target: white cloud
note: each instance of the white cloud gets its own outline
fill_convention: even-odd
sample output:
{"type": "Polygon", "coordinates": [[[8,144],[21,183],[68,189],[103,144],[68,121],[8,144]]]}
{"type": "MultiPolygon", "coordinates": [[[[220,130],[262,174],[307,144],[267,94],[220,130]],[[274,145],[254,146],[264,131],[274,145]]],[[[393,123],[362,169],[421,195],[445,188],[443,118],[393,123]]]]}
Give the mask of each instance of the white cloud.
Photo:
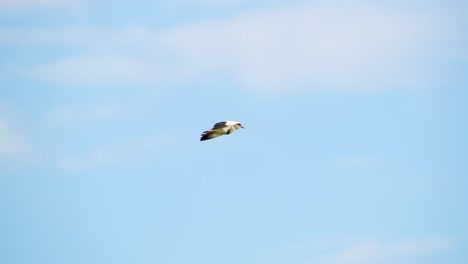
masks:
{"type": "Polygon", "coordinates": [[[215,72],[220,69],[230,72],[244,86],[265,92],[276,90],[309,89],[367,90],[397,87],[411,87],[422,82],[429,74],[424,64],[419,61],[431,39],[432,23],[429,19],[412,17],[371,8],[353,9],[349,8],[311,5],[309,6],[249,13],[227,20],[188,26],[175,29],[160,35],[161,40],[177,57],[184,64],[193,67],[201,67],[207,72],[215,72]]]}
{"type": "Polygon", "coordinates": [[[40,7],[63,6],[74,6],[77,2],[79,0],[0,0],[0,11],[15,11],[28,9],[40,7]]]}
{"type": "Polygon", "coordinates": [[[23,158],[26,153],[27,148],[26,147],[27,145],[24,138],[16,128],[12,125],[10,121],[0,116],[0,161],[10,161],[17,160],[23,158]]]}
{"type": "Polygon", "coordinates": [[[9,156],[18,154],[21,150],[22,149],[20,141],[17,136],[17,133],[12,129],[10,125],[5,122],[4,120],[0,120],[0,158],[4,159],[5,158],[9,156]]]}
{"type": "Polygon", "coordinates": [[[144,93],[135,93],[135,95],[129,95],[123,99],[117,100],[110,97],[106,100],[82,103],[73,103],[67,102],[61,105],[52,108],[48,113],[44,115],[43,120],[44,124],[49,126],[53,129],[59,128],[70,128],[75,129],[79,127],[84,128],[90,126],[103,125],[101,126],[106,127],[113,122],[119,122],[131,120],[140,119],[154,107],[154,102],[155,94],[146,92],[144,93]]]}
{"type": "Polygon", "coordinates": [[[96,146],[88,150],[81,153],[74,153],[65,154],[63,159],[58,160],[57,166],[58,168],[70,171],[77,171],[92,168],[131,164],[131,163],[136,161],[141,162],[146,162],[149,156],[153,162],[154,153],[165,150],[168,147],[174,147],[175,141],[173,136],[167,135],[169,136],[141,136],[133,138],[96,146]]]}
{"type": "Polygon", "coordinates": [[[70,125],[86,123],[102,122],[103,121],[109,120],[117,116],[122,111],[121,106],[115,103],[98,103],[94,104],[81,106],[66,106],[55,109],[53,111],[47,118],[49,122],[56,123],[66,125],[70,125]]]}
{"type": "Polygon", "coordinates": [[[320,1],[305,5],[258,10],[220,19],[184,25],[159,31],[154,31],[141,27],[131,27],[115,32],[73,29],[54,32],[34,32],[34,36],[26,36],[12,32],[1,38],[0,43],[25,42],[38,44],[50,41],[67,45],[80,45],[88,51],[83,54],[44,65],[36,72],[43,78],[67,84],[107,85],[126,84],[158,84],[162,81],[172,83],[182,80],[204,79],[209,80],[223,74],[238,82],[238,86],[260,93],[286,92],[302,90],[370,91],[374,90],[412,88],[433,81],[441,69],[432,50],[442,44],[441,39],[451,44],[450,37],[457,32],[440,29],[448,25],[449,18],[431,16],[426,14],[406,12],[381,7],[363,2],[340,1],[329,4],[320,1]]]}
{"type": "Polygon", "coordinates": [[[244,4],[248,2],[247,0],[225,0],[221,1],[217,0],[170,0],[166,2],[170,3],[169,4],[178,6],[183,5],[189,5],[206,8],[226,8],[238,6],[244,4]]]}
{"type": "Polygon", "coordinates": [[[295,263],[314,264],[371,264],[416,263],[425,263],[428,259],[448,257],[455,251],[459,250],[459,241],[450,237],[430,237],[419,239],[401,238],[397,239],[367,238],[344,238],[333,237],[325,239],[316,239],[301,241],[272,249],[263,256],[266,263],[285,263],[289,262],[293,259],[295,263]]]}
{"type": "Polygon", "coordinates": [[[374,241],[358,242],[348,246],[329,255],[316,259],[311,263],[336,264],[361,264],[384,263],[398,263],[403,261],[408,258],[415,257],[420,257],[425,255],[440,254],[445,252],[453,248],[455,244],[453,240],[441,238],[434,238],[436,239],[418,240],[406,240],[396,241],[389,243],[382,243],[374,241]]]}
{"type": "Polygon", "coordinates": [[[87,55],[82,57],[70,58],[48,64],[43,66],[34,73],[48,80],[79,85],[122,85],[147,81],[151,78],[153,69],[147,66],[144,62],[131,58],[120,56],[108,56],[99,54],[97,55],[87,55]]]}
{"type": "Polygon", "coordinates": [[[52,48],[56,48],[58,46],[75,47],[80,46],[88,47],[97,46],[107,38],[108,32],[104,32],[100,30],[94,29],[74,27],[63,29],[16,29],[0,28],[0,45],[10,45],[15,46],[19,45],[29,47],[44,46],[52,48]]]}
{"type": "Polygon", "coordinates": [[[113,152],[109,149],[103,148],[95,148],[88,153],[81,155],[71,157],[67,157],[59,160],[58,165],[59,168],[70,171],[77,171],[90,168],[108,165],[110,164],[114,164],[120,160],[117,154],[113,152]]]}

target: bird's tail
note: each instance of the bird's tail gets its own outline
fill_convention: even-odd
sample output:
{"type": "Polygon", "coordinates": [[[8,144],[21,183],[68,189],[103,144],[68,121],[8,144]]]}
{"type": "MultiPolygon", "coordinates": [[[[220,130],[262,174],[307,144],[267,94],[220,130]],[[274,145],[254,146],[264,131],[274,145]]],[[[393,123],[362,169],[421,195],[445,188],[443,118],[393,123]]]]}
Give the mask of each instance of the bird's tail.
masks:
{"type": "Polygon", "coordinates": [[[216,138],[215,132],[213,131],[205,131],[200,135],[202,136],[200,140],[201,141],[202,141],[214,138],[215,136],[216,138]]]}

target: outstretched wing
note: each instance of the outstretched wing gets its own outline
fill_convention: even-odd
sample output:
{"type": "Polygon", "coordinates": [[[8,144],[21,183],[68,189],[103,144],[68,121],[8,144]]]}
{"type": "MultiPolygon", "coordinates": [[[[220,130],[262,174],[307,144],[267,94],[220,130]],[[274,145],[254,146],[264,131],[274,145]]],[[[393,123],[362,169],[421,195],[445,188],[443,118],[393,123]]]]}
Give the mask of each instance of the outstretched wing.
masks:
{"type": "Polygon", "coordinates": [[[208,130],[210,131],[205,131],[202,135],[201,139],[199,140],[202,141],[212,139],[218,137],[222,135],[213,130],[208,130]]]}
{"type": "Polygon", "coordinates": [[[212,129],[217,129],[222,128],[226,126],[226,122],[219,122],[215,124],[214,125],[212,129]]]}

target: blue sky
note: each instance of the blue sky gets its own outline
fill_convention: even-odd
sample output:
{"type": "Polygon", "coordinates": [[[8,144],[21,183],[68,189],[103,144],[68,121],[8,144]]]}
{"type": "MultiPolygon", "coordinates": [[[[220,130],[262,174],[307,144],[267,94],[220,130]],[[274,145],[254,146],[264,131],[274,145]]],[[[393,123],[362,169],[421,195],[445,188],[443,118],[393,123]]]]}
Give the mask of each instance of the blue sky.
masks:
{"type": "Polygon", "coordinates": [[[468,262],[467,152],[468,22],[466,1],[295,1],[197,0],[123,1],[53,0],[1,0],[0,7],[0,263],[229,263],[274,264],[464,263],[468,262]],[[201,142],[198,135],[219,120],[238,119],[247,128],[222,138],[201,142]]]}

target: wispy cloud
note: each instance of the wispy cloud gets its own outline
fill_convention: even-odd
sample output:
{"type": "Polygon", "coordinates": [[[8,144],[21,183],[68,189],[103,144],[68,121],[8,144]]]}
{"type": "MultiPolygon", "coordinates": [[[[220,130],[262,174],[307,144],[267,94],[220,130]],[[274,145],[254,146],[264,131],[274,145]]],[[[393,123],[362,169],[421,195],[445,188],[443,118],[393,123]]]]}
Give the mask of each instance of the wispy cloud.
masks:
{"type": "Polygon", "coordinates": [[[314,239],[291,244],[286,247],[281,248],[277,248],[266,256],[266,262],[271,263],[284,263],[288,260],[295,259],[297,263],[332,264],[373,264],[377,263],[381,264],[400,263],[426,263],[427,260],[436,257],[446,257],[460,249],[458,240],[452,237],[437,236],[417,239],[411,238],[384,239],[375,237],[349,238],[342,238],[314,239]]]}
{"type": "Polygon", "coordinates": [[[143,61],[139,61],[135,59],[122,56],[107,56],[99,54],[97,55],[89,55],[73,58],[69,58],[44,65],[34,73],[47,80],[65,83],[71,83],[75,85],[125,85],[148,81],[152,78],[152,72],[156,70],[150,67],[143,61]]]}
{"type": "Polygon", "coordinates": [[[76,171],[103,166],[116,163],[120,157],[119,157],[109,149],[103,148],[96,148],[87,153],[80,155],[70,156],[59,159],[57,164],[58,168],[68,171],[76,171]]]}
{"type": "Polygon", "coordinates": [[[0,43],[26,42],[39,44],[51,41],[65,45],[80,45],[85,52],[42,65],[33,73],[44,79],[70,84],[85,84],[108,85],[141,83],[154,84],[162,81],[176,84],[179,80],[210,79],[222,74],[229,76],[241,87],[263,94],[287,92],[302,90],[370,91],[376,90],[413,88],[433,81],[440,67],[432,49],[444,45],[452,45],[451,38],[456,31],[442,30],[450,25],[449,18],[422,13],[387,9],[365,1],[356,2],[340,1],[339,5],[335,3],[329,4],[320,1],[309,4],[256,10],[225,18],[184,25],[157,31],[137,26],[115,31],[81,30],[75,28],[54,33],[36,32],[31,35],[7,31],[0,43]]]}
{"type": "Polygon", "coordinates": [[[419,257],[426,255],[440,254],[452,249],[455,245],[454,241],[450,239],[440,238],[432,238],[425,240],[403,240],[386,243],[383,243],[375,241],[366,241],[354,243],[343,248],[329,255],[316,259],[311,263],[336,264],[357,264],[386,263],[397,263],[403,261],[408,258],[419,257]]]}
{"type": "Polygon", "coordinates": [[[75,6],[80,0],[0,0],[0,12],[5,11],[15,11],[26,10],[34,8],[47,7],[56,7],[75,6]]]}
{"type": "Polygon", "coordinates": [[[6,159],[10,157],[15,156],[22,152],[23,147],[21,141],[18,137],[17,134],[11,126],[4,120],[0,120],[0,159],[6,159]]]}
{"type": "Polygon", "coordinates": [[[67,153],[61,158],[57,160],[56,166],[60,169],[71,171],[76,171],[94,168],[99,168],[118,165],[123,166],[130,164],[136,161],[141,162],[148,162],[147,158],[150,157],[153,162],[154,154],[167,150],[168,146],[174,147],[175,140],[171,135],[149,136],[141,136],[141,135],[132,139],[124,139],[105,144],[105,143],[98,145],[80,153],[67,153]]]}
{"type": "Polygon", "coordinates": [[[177,6],[184,5],[189,5],[206,8],[228,8],[238,6],[244,4],[249,1],[245,0],[227,0],[223,1],[211,0],[168,0],[167,3],[171,5],[177,6]]]}
{"type": "Polygon", "coordinates": [[[314,89],[362,90],[369,90],[396,87],[411,87],[416,83],[423,81],[425,68],[415,60],[425,52],[422,48],[431,38],[430,20],[422,19],[418,20],[408,16],[384,12],[378,9],[369,9],[365,8],[351,12],[345,8],[332,8],[328,6],[309,6],[303,7],[248,13],[229,20],[183,27],[161,34],[161,41],[175,50],[184,65],[199,65],[208,73],[221,69],[231,73],[245,87],[268,93],[275,90],[314,89]]]}
{"type": "Polygon", "coordinates": [[[96,104],[80,106],[65,106],[55,109],[47,116],[47,120],[55,124],[69,125],[87,123],[102,122],[114,118],[122,111],[121,106],[115,103],[105,103],[101,102],[96,104]]]}
{"type": "Polygon", "coordinates": [[[26,141],[24,137],[20,131],[14,126],[10,120],[0,115],[0,161],[15,161],[24,158],[27,153],[28,147],[26,141]]]}
{"type": "Polygon", "coordinates": [[[42,119],[44,124],[49,126],[53,129],[62,128],[72,128],[92,126],[97,124],[108,125],[114,122],[126,122],[130,120],[141,119],[151,110],[153,104],[154,94],[150,93],[142,93],[142,95],[136,96],[129,95],[124,98],[116,99],[98,100],[91,102],[72,103],[66,102],[60,105],[54,106],[45,114],[42,119]]]}
{"type": "MultiPolygon", "coordinates": [[[[70,27],[66,28],[46,28],[23,29],[15,28],[0,28],[0,45],[11,46],[19,45],[25,47],[47,47],[51,48],[62,47],[83,47],[87,48],[99,46],[104,40],[108,39],[109,32],[105,32],[101,30],[95,29],[76,27],[70,27]]],[[[106,46],[109,44],[106,40],[106,46]]]]}

